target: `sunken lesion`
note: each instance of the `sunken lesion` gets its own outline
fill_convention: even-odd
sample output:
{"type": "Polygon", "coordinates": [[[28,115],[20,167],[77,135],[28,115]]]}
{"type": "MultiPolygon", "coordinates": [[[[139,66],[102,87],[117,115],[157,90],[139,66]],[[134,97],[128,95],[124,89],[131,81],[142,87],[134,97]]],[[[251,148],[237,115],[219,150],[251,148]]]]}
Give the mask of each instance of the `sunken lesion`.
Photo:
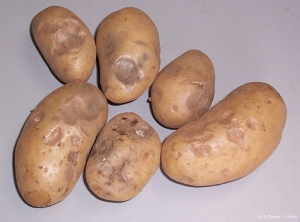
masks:
{"type": "Polygon", "coordinates": [[[122,136],[125,135],[129,136],[132,139],[145,139],[151,137],[151,130],[148,126],[144,124],[136,118],[129,118],[125,116],[123,116],[120,122],[119,122],[111,129],[115,132],[122,136]]]}
{"type": "Polygon", "coordinates": [[[43,34],[51,34],[53,37],[53,41],[54,45],[52,49],[51,54],[53,56],[60,56],[71,52],[74,53],[78,53],[80,50],[87,36],[82,30],[81,32],[81,25],[78,21],[71,19],[67,19],[69,20],[63,20],[62,22],[56,23],[45,22],[39,25],[38,29],[38,33],[43,34]]]}

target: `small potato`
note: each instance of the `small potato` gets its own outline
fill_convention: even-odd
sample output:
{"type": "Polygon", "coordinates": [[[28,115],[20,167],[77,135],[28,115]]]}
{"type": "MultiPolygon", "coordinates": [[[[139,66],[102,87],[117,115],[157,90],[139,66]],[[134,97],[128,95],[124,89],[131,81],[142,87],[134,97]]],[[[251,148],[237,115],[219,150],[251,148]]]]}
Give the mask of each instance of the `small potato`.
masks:
{"type": "Polygon", "coordinates": [[[141,96],[150,86],[153,82],[157,75],[160,67],[160,47],[158,31],[155,25],[148,15],[136,8],[128,7],[112,13],[107,16],[100,24],[97,30],[96,39],[96,49],[99,60],[100,72],[100,83],[106,97],[112,102],[118,104],[129,102],[134,100],[141,96]]]}
{"type": "Polygon", "coordinates": [[[188,123],[197,119],[209,109],[214,98],[215,82],[215,76],[213,64],[208,56],[202,52],[194,49],[195,50],[190,50],[184,53],[167,65],[158,75],[151,87],[150,94],[150,98],[153,114],[159,123],[169,128],[178,128],[188,123]]]}
{"type": "Polygon", "coordinates": [[[220,102],[214,106],[201,117],[197,120],[189,123],[183,126],[171,134],[164,142],[162,148],[162,167],[165,173],[172,179],[181,183],[194,186],[206,186],[220,184],[238,179],[245,176],[253,171],[263,163],[273,152],[280,142],[285,124],[286,120],[287,112],[285,104],[282,98],[276,90],[271,86],[265,83],[257,82],[253,82],[241,86],[234,90],[220,102]]]}
{"type": "Polygon", "coordinates": [[[87,183],[91,190],[100,198],[111,201],[126,201],[136,196],[146,185],[156,171],[160,164],[161,144],[160,138],[153,128],[135,113],[122,113],[111,119],[103,129],[95,142],[88,158],[85,173],[87,183]]]}
{"type": "Polygon", "coordinates": [[[15,173],[17,185],[20,194],[29,205],[36,207],[44,207],[52,205],[61,201],[69,194],[75,185],[83,170],[85,165],[87,156],[94,142],[97,135],[106,123],[108,112],[108,108],[106,99],[102,92],[96,87],[86,82],[77,82],[66,84],[51,93],[41,101],[28,118],[23,128],[15,148],[15,173]]]}
{"type": "Polygon", "coordinates": [[[36,44],[51,69],[58,79],[65,83],[69,83],[76,80],[87,81],[91,75],[95,66],[96,58],[96,48],[94,39],[89,29],[79,17],[69,10],[65,8],[57,6],[51,6],[38,13],[34,18],[32,22],[31,29],[36,44]]]}

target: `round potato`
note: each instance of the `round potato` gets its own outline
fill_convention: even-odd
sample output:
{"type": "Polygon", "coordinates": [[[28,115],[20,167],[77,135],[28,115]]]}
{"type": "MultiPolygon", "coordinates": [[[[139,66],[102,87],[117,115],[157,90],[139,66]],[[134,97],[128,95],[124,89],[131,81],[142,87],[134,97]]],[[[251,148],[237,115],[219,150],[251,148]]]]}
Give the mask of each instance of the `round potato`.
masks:
{"type": "Polygon", "coordinates": [[[194,49],[195,50],[190,50],[184,53],[168,64],[158,75],[151,87],[150,94],[150,98],[153,114],[159,123],[169,128],[178,128],[188,123],[197,119],[209,109],[214,98],[215,82],[215,76],[213,64],[208,56],[202,52],[194,49]]]}
{"type": "Polygon", "coordinates": [[[65,83],[69,83],[78,80],[83,81],[87,81],[90,77],[95,66],[96,58],[96,48],[93,36],[88,28],[80,18],[68,9],[58,6],[51,6],[38,13],[33,19],[31,27],[32,34],[37,45],[37,46],[51,69],[58,79],[65,83]]]}
{"type": "Polygon", "coordinates": [[[245,84],[234,90],[197,120],[189,123],[183,126],[168,136],[162,147],[162,167],[165,173],[172,179],[181,183],[194,186],[206,186],[220,184],[238,179],[252,172],[258,167],[271,155],[278,145],[281,139],[286,120],[287,112],[285,104],[282,98],[276,90],[271,86],[265,83],[257,82],[245,84]]]}
{"type": "Polygon", "coordinates": [[[87,156],[95,140],[97,135],[106,123],[108,112],[107,100],[101,91],[96,87],[86,82],[77,81],[73,83],[68,83],[54,91],[44,98],[32,112],[28,118],[23,128],[15,148],[15,173],[17,185],[20,194],[27,203],[34,207],[44,207],[52,205],[62,200],[71,192],[83,170],[85,165],[87,156]]]}
{"type": "Polygon", "coordinates": [[[160,67],[160,47],[158,31],[155,25],[148,15],[136,8],[128,7],[112,13],[107,16],[100,24],[97,30],[96,37],[96,48],[99,61],[100,71],[100,84],[107,99],[114,103],[119,104],[129,102],[134,100],[141,96],[150,86],[153,82],[157,75],[160,67]]]}
{"type": "Polygon", "coordinates": [[[135,113],[121,113],[110,120],[100,133],[93,146],[88,159],[85,172],[86,181],[91,190],[99,197],[106,200],[115,201],[125,201],[134,197],[142,190],[158,168],[160,163],[161,143],[159,136],[151,126],[135,113]]]}

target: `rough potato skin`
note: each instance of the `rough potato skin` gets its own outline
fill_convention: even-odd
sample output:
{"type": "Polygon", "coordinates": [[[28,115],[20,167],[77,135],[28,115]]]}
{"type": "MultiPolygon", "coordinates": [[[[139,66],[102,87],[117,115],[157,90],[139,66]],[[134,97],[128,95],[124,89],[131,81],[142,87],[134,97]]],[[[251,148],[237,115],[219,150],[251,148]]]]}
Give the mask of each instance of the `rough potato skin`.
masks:
{"type": "Polygon", "coordinates": [[[58,6],[51,6],[39,12],[34,18],[31,25],[31,29],[34,40],[41,53],[45,59],[50,68],[57,77],[60,80],[64,83],[69,83],[77,80],[82,81],[87,81],[90,77],[94,69],[96,61],[96,48],[94,38],[87,26],[80,18],[68,9],[58,6]]]}
{"type": "Polygon", "coordinates": [[[134,113],[130,112],[128,113],[121,113],[110,120],[100,133],[89,155],[85,171],[85,175],[87,183],[90,188],[99,198],[111,201],[125,201],[133,198],[142,190],[153,175],[157,169],[160,163],[161,146],[161,142],[159,137],[155,130],[139,116],[134,113]]]}
{"type": "Polygon", "coordinates": [[[214,97],[215,83],[215,74],[213,65],[209,57],[199,50],[193,49],[184,53],[168,64],[158,75],[151,87],[150,94],[151,107],[154,115],[157,121],[166,127],[171,128],[178,128],[188,123],[197,119],[207,111],[211,105],[214,97]]]}
{"type": "Polygon", "coordinates": [[[162,167],[165,173],[172,179],[181,183],[193,186],[206,186],[220,184],[238,179],[252,172],[258,167],[271,155],[278,145],[281,139],[286,120],[287,112],[285,104],[281,96],[273,87],[268,84],[260,82],[251,82],[243,85],[234,90],[220,102],[215,105],[201,117],[197,120],[189,123],[180,128],[171,134],[164,142],[162,148],[162,167]]]}
{"type": "Polygon", "coordinates": [[[23,128],[15,148],[15,174],[17,186],[20,194],[26,203],[34,207],[44,207],[52,205],[61,201],[71,192],[83,170],[85,165],[87,156],[95,140],[97,135],[106,123],[108,112],[107,100],[101,91],[90,83],[77,81],[73,83],[69,83],[57,89],[44,98],[32,112],[28,118],[23,128]]]}
{"type": "Polygon", "coordinates": [[[150,86],[157,76],[160,66],[160,47],[158,30],[149,16],[139,9],[131,7],[126,7],[110,14],[101,22],[97,30],[96,37],[96,48],[99,61],[100,71],[100,84],[107,99],[114,103],[119,104],[133,101],[143,94],[150,86]]]}

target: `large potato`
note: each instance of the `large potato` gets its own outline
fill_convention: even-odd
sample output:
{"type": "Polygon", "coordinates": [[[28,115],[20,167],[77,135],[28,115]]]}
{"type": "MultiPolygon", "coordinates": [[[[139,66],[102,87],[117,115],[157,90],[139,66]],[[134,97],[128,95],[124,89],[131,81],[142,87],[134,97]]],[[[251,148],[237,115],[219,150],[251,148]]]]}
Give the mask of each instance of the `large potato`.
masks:
{"type": "Polygon", "coordinates": [[[34,18],[32,22],[31,28],[34,39],[41,53],[53,72],[62,82],[67,83],[77,80],[83,81],[87,81],[93,72],[96,60],[96,48],[94,39],[89,29],[80,18],[68,9],[58,6],[51,6],[38,13],[34,18]]]}
{"type": "Polygon", "coordinates": [[[259,166],[271,155],[278,145],[281,139],[286,120],[287,111],[284,101],[277,91],[271,86],[265,83],[253,82],[241,86],[234,90],[220,102],[214,106],[196,121],[190,122],[171,134],[164,142],[162,148],[162,167],[165,173],[172,179],[181,183],[194,186],[205,186],[219,184],[235,180],[245,176],[253,171],[259,166]]]}
{"type": "Polygon", "coordinates": [[[89,83],[76,81],[76,82],[67,84],[59,88],[51,93],[41,101],[28,118],[23,128],[15,148],[15,173],[17,185],[20,194],[27,203],[35,207],[45,207],[56,203],[64,199],[71,191],[75,185],[84,168],[88,154],[98,133],[106,123],[108,112],[108,108],[106,99],[101,91],[96,87],[89,83]]]}
{"type": "Polygon", "coordinates": [[[126,201],[136,196],[145,186],[157,169],[160,163],[161,146],[161,142],[159,137],[155,130],[139,116],[134,113],[121,113],[110,120],[100,133],[89,155],[85,172],[86,181],[91,190],[100,198],[112,201],[126,201]]]}
{"type": "Polygon", "coordinates": [[[129,102],[136,99],[140,96],[150,87],[157,75],[160,67],[160,47],[158,31],[155,25],[148,15],[136,8],[128,7],[112,13],[107,16],[100,24],[97,30],[96,37],[96,47],[99,60],[100,70],[100,83],[105,95],[111,102],[119,104],[129,102]]]}
{"type": "Polygon", "coordinates": [[[202,52],[194,49],[195,50],[190,50],[184,53],[168,64],[158,75],[151,87],[150,93],[151,95],[150,100],[153,113],[158,122],[167,127],[172,128],[179,128],[187,123],[197,119],[208,110],[214,98],[215,80],[215,76],[213,64],[208,56],[202,52]]]}

